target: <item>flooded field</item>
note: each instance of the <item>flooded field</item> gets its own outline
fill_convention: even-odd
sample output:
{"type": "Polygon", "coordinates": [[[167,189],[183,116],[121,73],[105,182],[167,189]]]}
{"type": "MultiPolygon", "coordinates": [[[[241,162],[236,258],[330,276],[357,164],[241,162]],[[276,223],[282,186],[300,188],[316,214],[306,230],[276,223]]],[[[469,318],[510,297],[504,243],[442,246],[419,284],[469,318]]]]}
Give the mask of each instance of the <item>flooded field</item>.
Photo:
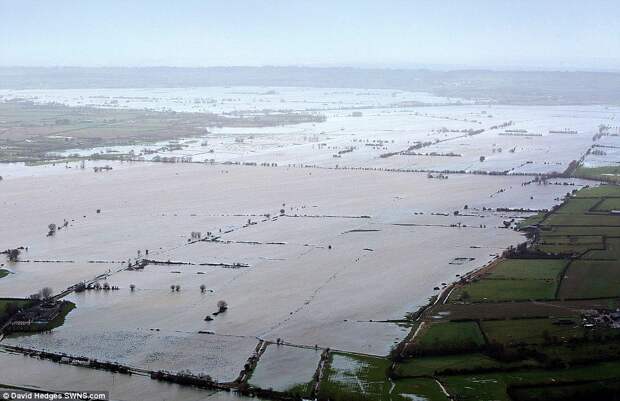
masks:
{"type": "Polygon", "coordinates": [[[143,400],[166,401],[173,400],[196,401],[209,399],[213,400],[212,396],[219,397],[215,392],[159,382],[152,380],[148,377],[135,375],[131,376],[101,371],[36,359],[18,354],[0,352],[0,379],[2,385],[39,389],[47,391],[109,391],[111,400],[143,400]]]}
{"type": "MultiPolygon", "coordinates": [[[[594,142],[615,149],[613,134],[592,141],[602,123],[613,133],[618,107],[498,106],[399,91],[346,91],[294,88],[199,88],[195,89],[3,91],[3,100],[21,97],[32,101],[115,109],[133,108],[245,116],[293,111],[323,114],[326,121],[255,127],[205,127],[203,136],[155,142],[62,151],[59,156],[96,156],[105,160],[68,159],[44,165],[0,164],[0,250],[21,248],[18,261],[0,261],[6,275],[0,279],[0,297],[27,297],[46,286],[76,305],[61,326],[47,333],[6,336],[0,344],[118,363],[137,370],[207,375],[220,382],[236,381],[262,341],[270,342],[250,376],[249,385],[277,391],[308,390],[324,348],[383,357],[412,330],[405,318],[462,275],[489,263],[509,247],[525,240],[514,228],[520,219],[559,203],[564,195],[589,183],[574,179],[552,178],[545,184],[535,182],[531,174],[563,172],[573,160],[584,158],[586,164],[610,163],[616,153],[592,153],[594,142]],[[94,286],[80,293],[70,291],[81,282],[94,286]]],[[[154,392],[184,400],[202,399],[202,392],[170,386],[164,391],[146,378],[133,378],[126,385],[118,379],[118,397],[141,398],[154,392]],[[139,388],[139,380],[149,381],[151,387],[139,388]]],[[[361,384],[356,376],[366,369],[363,362],[337,353],[331,364],[335,386],[361,386],[367,393],[393,391],[361,384]]],[[[40,381],[0,380],[0,384],[51,388],[47,362],[0,353],[26,370],[44,370],[40,381]]],[[[436,383],[423,381],[395,391],[406,398],[416,397],[412,388],[436,389],[436,383]]],[[[65,366],[68,387],[82,380],[84,368],[65,366]]],[[[222,393],[208,394],[209,400],[236,396],[222,393]]]]}
{"type": "MultiPolygon", "coordinates": [[[[65,156],[76,155],[114,158],[125,154],[127,158],[158,161],[180,159],[200,162],[283,165],[307,165],[332,168],[336,167],[439,171],[473,171],[521,174],[563,172],[572,160],[579,160],[600,139],[594,139],[601,126],[608,126],[610,135],[618,135],[617,119],[620,109],[616,106],[507,106],[433,96],[429,94],[403,91],[264,87],[259,88],[129,89],[99,89],[19,91],[5,90],[0,92],[0,101],[23,99],[37,103],[56,102],[69,106],[94,107],[109,110],[145,109],[159,111],[205,113],[223,117],[243,117],[247,124],[228,126],[222,122],[196,128],[200,134],[184,138],[131,145],[65,150],[58,154],[65,156]],[[307,113],[321,116],[325,120],[290,124],[285,121],[273,124],[250,123],[257,116],[279,116],[287,113],[307,113]]],[[[588,163],[596,165],[609,159],[606,154],[590,154],[588,163]]],[[[72,139],[71,132],[65,134],[57,127],[60,137],[72,139]]]]}
{"type": "Polygon", "coordinates": [[[321,351],[312,349],[272,345],[268,346],[266,350],[261,357],[259,364],[253,373],[249,381],[250,385],[257,386],[261,388],[272,388],[277,391],[290,391],[296,388],[302,388],[310,382],[319,365],[321,351]]]}
{"type": "Polygon", "coordinates": [[[99,280],[119,289],[107,292],[93,290],[67,297],[78,306],[68,315],[65,325],[51,333],[6,339],[7,343],[123,362],[134,367],[174,370],[187,369],[227,380],[234,379],[260,338],[381,355],[385,355],[409,330],[387,320],[397,320],[426,303],[437,287],[491,260],[509,245],[523,240],[514,230],[502,228],[504,219],[518,214],[485,210],[501,207],[534,209],[553,205],[567,190],[565,185],[522,185],[526,177],[456,175],[447,180],[428,179],[424,174],[301,169],[141,164],[103,174],[90,171],[4,180],[1,198],[3,224],[0,248],[27,247],[19,257],[25,262],[4,263],[11,273],[1,280],[0,296],[27,296],[41,286],[51,286],[56,292],[104,273],[108,276],[99,280]],[[139,270],[122,270],[139,255],[154,262],[139,270]],[[205,317],[217,310],[217,300],[227,300],[230,310],[205,322],[205,317]],[[52,236],[46,235],[49,222],[71,222],[52,236]],[[198,231],[207,237],[202,241],[192,241],[190,234],[198,231]],[[170,286],[179,286],[181,291],[171,291],[170,286]]]}

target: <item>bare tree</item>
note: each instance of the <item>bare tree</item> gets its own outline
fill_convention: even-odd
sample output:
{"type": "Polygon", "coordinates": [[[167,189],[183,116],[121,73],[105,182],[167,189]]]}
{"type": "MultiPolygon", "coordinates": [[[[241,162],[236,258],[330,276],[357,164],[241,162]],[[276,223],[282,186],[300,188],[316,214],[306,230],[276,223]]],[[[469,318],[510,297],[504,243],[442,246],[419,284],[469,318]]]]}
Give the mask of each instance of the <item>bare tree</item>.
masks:
{"type": "Polygon", "coordinates": [[[52,288],[48,287],[43,287],[45,288],[41,289],[40,294],[41,298],[45,300],[50,298],[52,296],[53,292],[52,288]]]}

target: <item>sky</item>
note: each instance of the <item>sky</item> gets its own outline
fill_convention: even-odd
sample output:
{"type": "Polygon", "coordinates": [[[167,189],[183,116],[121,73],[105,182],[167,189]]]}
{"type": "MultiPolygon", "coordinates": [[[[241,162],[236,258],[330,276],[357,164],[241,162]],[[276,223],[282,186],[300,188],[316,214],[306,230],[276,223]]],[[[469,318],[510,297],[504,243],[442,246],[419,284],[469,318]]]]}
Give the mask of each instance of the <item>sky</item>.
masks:
{"type": "Polygon", "coordinates": [[[149,0],[0,0],[0,66],[258,66],[262,65],[337,66],[407,68],[435,68],[552,69],[563,70],[620,70],[620,0],[385,0],[381,1],[349,0],[149,0]]]}

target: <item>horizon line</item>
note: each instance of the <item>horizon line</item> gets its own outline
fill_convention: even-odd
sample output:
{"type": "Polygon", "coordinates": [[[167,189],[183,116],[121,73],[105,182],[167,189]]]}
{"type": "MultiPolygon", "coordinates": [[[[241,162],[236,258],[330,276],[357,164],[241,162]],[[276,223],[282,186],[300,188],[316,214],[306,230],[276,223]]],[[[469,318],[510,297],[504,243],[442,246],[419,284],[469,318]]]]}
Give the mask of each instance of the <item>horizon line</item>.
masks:
{"type": "Polygon", "coordinates": [[[266,69],[270,68],[293,69],[320,69],[325,70],[329,69],[352,70],[395,71],[407,71],[454,72],[474,71],[481,72],[506,72],[541,73],[545,72],[562,73],[609,73],[616,74],[620,73],[620,67],[612,68],[594,68],[576,67],[572,68],[550,67],[519,67],[515,66],[505,67],[454,65],[431,64],[427,65],[422,64],[418,66],[377,66],[343,65],[305,65],[285,64],[279,65],[275,64],[253,65],[217,65],[199,66],[165,65],[151,64],[153,65],[0,65],[0,69],[165,69],[185,69],[189,70],[212,69],[266,69]]]}

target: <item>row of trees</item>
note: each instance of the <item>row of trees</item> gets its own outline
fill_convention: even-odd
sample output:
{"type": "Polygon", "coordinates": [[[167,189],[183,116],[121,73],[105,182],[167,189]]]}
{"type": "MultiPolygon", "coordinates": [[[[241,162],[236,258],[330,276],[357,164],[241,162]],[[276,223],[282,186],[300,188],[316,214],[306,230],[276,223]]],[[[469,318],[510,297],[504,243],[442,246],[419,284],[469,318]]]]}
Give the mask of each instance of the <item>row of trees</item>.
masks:
{"type": "Polygon", "coordinates": [[[44,287],[38,292],[29,296],[30,299],[36,301],[47,300],[53,297],[53,292],[52,288],[48,287],[44,287]]]}

